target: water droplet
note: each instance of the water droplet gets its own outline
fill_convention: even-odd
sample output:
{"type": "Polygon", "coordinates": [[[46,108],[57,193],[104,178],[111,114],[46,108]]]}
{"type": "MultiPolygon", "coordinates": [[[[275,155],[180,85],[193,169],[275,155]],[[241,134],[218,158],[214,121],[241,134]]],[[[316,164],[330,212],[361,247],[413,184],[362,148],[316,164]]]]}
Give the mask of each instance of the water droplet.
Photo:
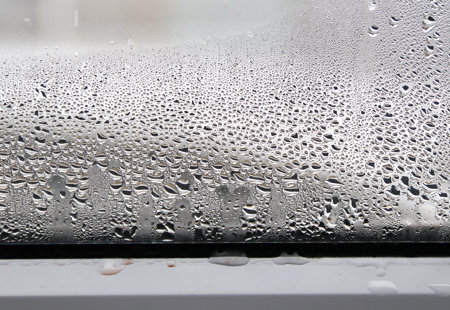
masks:
{"type": "Polygon", "coordinates": [[[375,25],[371,25],[373,26],[370,26],[368,31],[370,36],[374,37],[377,36],[379,29],[379,27],[375,25]]]}

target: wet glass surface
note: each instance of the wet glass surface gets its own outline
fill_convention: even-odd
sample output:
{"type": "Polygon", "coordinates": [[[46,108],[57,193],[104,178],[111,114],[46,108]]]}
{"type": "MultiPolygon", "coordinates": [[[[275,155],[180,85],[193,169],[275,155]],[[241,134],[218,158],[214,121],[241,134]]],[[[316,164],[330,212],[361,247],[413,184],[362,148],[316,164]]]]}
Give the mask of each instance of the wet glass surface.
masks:
{"type": "Polygon", "coordinates": [[[143,242],[438,241],[449,240],[449,210],[450,93],[449,68],[450,13],[447,1],[320,1],[233,0],[110,1],[0,1],[0,243],[36,243],[143,242]]]}

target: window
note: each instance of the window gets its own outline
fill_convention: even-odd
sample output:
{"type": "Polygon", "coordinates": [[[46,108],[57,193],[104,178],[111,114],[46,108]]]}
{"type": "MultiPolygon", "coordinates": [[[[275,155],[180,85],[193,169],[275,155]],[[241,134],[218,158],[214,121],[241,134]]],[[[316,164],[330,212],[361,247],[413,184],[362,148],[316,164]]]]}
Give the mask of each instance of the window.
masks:
{"type": "Polygon", "coordinates": [[[404,241],[446,241],[449,237],[449,159],[450,143],[449,64],[450,14],[446,1],[425,1],[412,4],[398,1],[318,1],[273,0],[105,1],[14,1],[0,1],[0,242],[4,244],[175,243],[268,243],[404,241]]]}

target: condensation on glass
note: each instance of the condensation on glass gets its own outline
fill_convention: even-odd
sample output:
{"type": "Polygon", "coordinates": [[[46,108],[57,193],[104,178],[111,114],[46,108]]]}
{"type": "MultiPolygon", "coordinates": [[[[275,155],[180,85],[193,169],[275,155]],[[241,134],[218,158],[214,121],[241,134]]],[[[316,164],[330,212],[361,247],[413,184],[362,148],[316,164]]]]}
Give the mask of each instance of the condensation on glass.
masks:
{"type": "Polygon", "coordinates": [[[0,242],[138,242],[379,241],[449,241],[450,62],[450,3],[444,0],[428,1],[235,0],[107,1],[0,1],[0,242]]]}

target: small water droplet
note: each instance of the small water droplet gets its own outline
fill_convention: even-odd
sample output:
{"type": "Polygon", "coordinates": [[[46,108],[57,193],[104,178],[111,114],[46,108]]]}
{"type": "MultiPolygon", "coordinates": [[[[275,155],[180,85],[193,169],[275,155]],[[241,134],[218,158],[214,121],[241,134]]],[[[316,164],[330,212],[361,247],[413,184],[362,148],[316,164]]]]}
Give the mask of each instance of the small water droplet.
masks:
{"type": "Polygon", "coordinates": [[[375,25],[371,25],[373,26],[370,26],[368,31],[370,36],[374,37],[377,36],[379,29],[379,27],[375,25]]]}

